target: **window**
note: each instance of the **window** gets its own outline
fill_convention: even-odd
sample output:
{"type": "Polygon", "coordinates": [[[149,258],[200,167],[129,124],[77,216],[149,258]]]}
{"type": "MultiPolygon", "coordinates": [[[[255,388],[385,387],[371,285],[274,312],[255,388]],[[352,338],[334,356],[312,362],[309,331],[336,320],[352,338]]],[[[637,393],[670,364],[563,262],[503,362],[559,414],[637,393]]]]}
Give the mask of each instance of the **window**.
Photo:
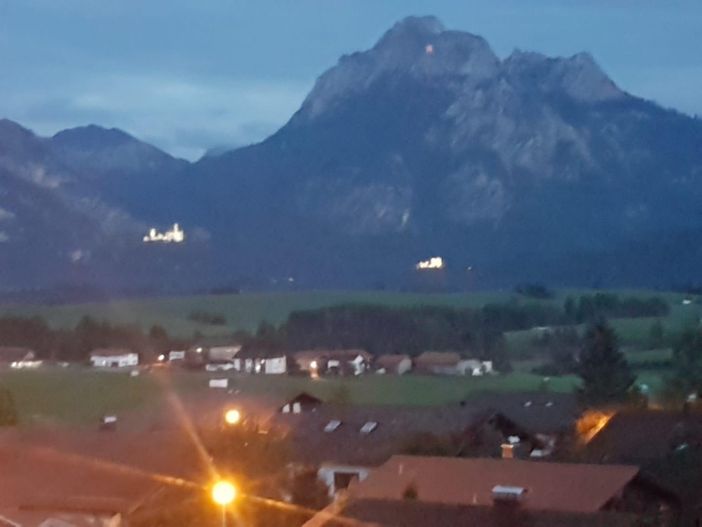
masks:
{"type": "Polygon", "coordinates": [[[327,433],[335,431],[341,424],[341,421],[337,420],[332,420],[328,422],[324,428],[324,432],[328,432],[327,433]]]}
{"type": "Polygon", "coordinates": [[[363,434],[369,434],[374,430],[375,430],[378,424],[379,423],[372,421],[368,421],[370,422],[367,422],[361,427],[360,432],[363,434]]]}

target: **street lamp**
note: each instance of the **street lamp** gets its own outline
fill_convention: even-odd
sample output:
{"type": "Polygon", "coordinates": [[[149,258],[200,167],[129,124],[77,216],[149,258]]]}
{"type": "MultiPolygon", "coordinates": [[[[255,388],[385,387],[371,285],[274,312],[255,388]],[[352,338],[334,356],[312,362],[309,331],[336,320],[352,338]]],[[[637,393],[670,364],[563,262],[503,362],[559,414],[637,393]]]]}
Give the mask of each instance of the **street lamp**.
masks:
{"type": "Polygon", "coordinates": [[[238,492],[235,486],[230,482],[226,480],[220,480],[213,485],[211,491],[211,496],[214,502],[222,507],[222,526],[226,527],[226,515],[227,507],[236,499],[238,492]]]}
{"type": "Polygon", "coordinates": [[[241,420],[241,412],[237,409],[228,409],[224,415],[224,419],[226,424],[232,426],[239,424],[241,420]]]}

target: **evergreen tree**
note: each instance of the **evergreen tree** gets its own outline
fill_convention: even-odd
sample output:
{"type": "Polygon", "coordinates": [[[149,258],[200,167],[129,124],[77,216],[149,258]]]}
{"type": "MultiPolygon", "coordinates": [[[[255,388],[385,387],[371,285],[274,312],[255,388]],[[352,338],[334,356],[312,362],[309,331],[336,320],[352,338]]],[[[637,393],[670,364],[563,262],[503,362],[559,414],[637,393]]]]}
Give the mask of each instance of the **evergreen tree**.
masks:
{"type": "Polygon", "coordinates": [[[676,343],[673,350],[673,364],[674,370],[673,375],[668,384],[668,389],[674,396],[684,398],[692,394],[702,394],[702,333],[699,329],[691,328],[684,331],[676,343]]]}
{"type": "Polygon", "coordinates": [[[626,399],[629,391],[635,381],[635,377],[623,353],[619,350],[616,334],[605,322],[598,322],[593,324],[587,329],[584,340],[584,345],[579,357],[578,374],[584,382],[579,392],[583,402],[589,405],[597,405],[615,402],[621,402],[626,399]]]}

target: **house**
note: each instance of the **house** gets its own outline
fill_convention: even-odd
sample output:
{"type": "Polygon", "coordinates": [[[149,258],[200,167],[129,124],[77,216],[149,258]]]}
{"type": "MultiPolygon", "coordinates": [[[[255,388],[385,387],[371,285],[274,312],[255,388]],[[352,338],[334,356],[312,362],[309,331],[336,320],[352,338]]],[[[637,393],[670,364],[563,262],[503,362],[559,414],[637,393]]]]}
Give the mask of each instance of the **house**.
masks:
{"type": "Polygon", "coordinates": [[[172,350],[168,352],[168,361],[172,363],[177,362],[184,362],[186,359],[187,352],[184,350],[172,350]]]}
{"type": "Polygon", "coordinates": [[[462,359],[459,363],[457,368],[460,375],[480,376],[488,374],[494,373],[492,361],[487,361],[475,359],[462,359]]]}
{"type": "Polygon", "coordinates": [[[239,344],[227,344],[225,345],[221,345],[209,346],[206,350],[206,354],[209,361],[232,361],[243,347],[239,344]]]}
{"type": "Polygon", "coordinates": [[[480,395],[462,403],[472,407],[481,409],[482,413],[469,430],[473,443],[481,446],[482,455],[496,455],[496,443],[500,440],[500,455],[505,454],[501,447],[506,443],[512,444],[516,456],[545,457],[551,454],[561,439],[570,435],[576,422],[582,413],[575,397],[571,394],[564,394],[544,392],[515,392],[502,394],[497,393],[480,395]]]}
{"type": "Polygon", "coordinates": [[[279,408],[279,412],[285,414],[289,413],[298,414],[304,412],[313,411],[320,406],[323,402],[322,400],[305,392],[300,392],[300,393],[288,400],[279,408]]]}
{"type": "Polygon", "coordinates": [[[374,364],[377,373],[382,373],[398,375],[403,375],[412,369],[412,361],[408,354],[388,354],[386,355],[381,355],[377,357],[374,364]]]}
{"type": "Polygon", "coordinates": [[[324,374],[351,375],[359,375],[364,373],[370,369],[370,365],[373,358],[369,353],[363,350],[353,349],[346,350],[308,350],[295,353],[294,356],[300,370],[308,372],[312,375],[324,374]]]}
{"type": "Polygon", "coordinates": [[[702,449],[702,411],[634,410],[616,412],[606,423],[587,443],[585,450],[586,458],[594,462],[635,463],[640,464],[663,460],[676,452],[692,448],[702,449]]]}
{"type": "Polygon", "coordinates": [[[5,367],[17,367],[18,364],[29,362],[35,362],[36,355],[35,352],[27,348],[22,347],[0,346],[0,368],[5,367]]]}
{"type": "Polygon", "coordinates": [[[461,456],[474,455],[499,457],[504,454],[504,445],[508,445],[512,457],[548,457],[561,437],[573,427],[579,415],[576,398],[570,394],[528,393],[498,393],[475,397],[462,403],[431,407],[397,406],[388,405],[376,406],[341,405],[324,403],[307,394],[299,394],[299,411],[295,411],[295,398],[283,404],[269,422],[270,427],[285,435],[291,450],[292,461],[300,465],[324,469],[319,477],[328,483],[339,472],[334,487],[338,491],[340,481],[346,485],[354,474],[359,475],[369,467],[378,466],[395,454],[436,452],[437,448],[451,455],[461,456]]]}
{"type": "Polygon", "coordinates": [[[688,519],[683,525],[702,525],[702,471],[699,464],[702,459],[702,411],[690,409],[682,411],[656,410],[623,410],[609,417],[594,435],[585,438],[586,442],[581,453],[586,460],[599,463],[636,463],[648,474],[664,484],[681,498],[684,516],[688,519]]]}
{"type": "Polygon", "coordinates": [[[242,373],[261,374],[269,374],[278,375],[287,373],[287,356],[281,352],[245,349],[237,353],[232,361],[235,370],[242,373]]]}
{"type": "Polygon", "coordinates": [[[402,501],[411,491],[412,499],[421,502],[454,506],[480,506],[489,507],[499,503],[515,504],[524,511],[546,511],[581,514],[592,514],[608,511],[620,511],[638,514],[664,513],[677,507],[676,497],[646,478],[635,465],[602,465],[480,458],[455,458],[396,455],[381,466],[372,470],[364,480],[355,482],[349,489],[349,495],[357,499],[368,499],[402,501]]]}
{"type": "Polygon", "coordinates": [[[303,527],[347,527],[351,525],[370,525],[377,527],[475,526],[484,527],[637,527],[642,525],[636,515],[616,512],[580,513],[569,513],[546,511],[525,511],[511,505],[474,506],[437,504],[419,501],[412,499],[394,500],[357,499],[346,498],[335,502],[308,521],[303,527]]]}
{"type": "Polygon", "coordinates": [[[298,413],[278,413],[273,418],[271,424],[287,436],[293,460],[300,464],[318,467],[325,463],[348,466],[377,466],[394,454],[400,453],[414,436],[424,433],[448,434],[462,431],[473,423],[478,414],[473,408],[467,408],[456,405],[432,408],[388,405],[378,406],[339,405],[323,403],[309,411],[298,413]]]}
{"type": "Polygon", "coordinates": [[[493,373],[493,366],[491,361],[483,361],[475,359],[470,359],[462,358],[460,354],[455,352],[445,352],[427,351],[416,357],[414,362],[416,373],[440,375],[468,375],[477,376],[489,373],[493,373]]]}
{"type": "Polygon", "coordinates": [[[103,349],[96,349],[90,353],[90,361],[93,367],[100,368],[120,368],[137,366],[139,363],[139,358],[138,354],[126,349],[107,348],[103,349]]]}

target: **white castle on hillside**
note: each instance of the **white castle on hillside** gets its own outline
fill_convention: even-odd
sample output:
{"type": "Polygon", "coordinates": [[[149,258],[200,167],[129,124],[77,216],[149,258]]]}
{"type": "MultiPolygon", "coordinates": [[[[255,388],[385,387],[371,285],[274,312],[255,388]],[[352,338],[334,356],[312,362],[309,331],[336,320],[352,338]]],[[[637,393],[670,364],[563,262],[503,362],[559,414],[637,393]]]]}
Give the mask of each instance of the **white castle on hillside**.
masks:
{"type": "Polygon", "coordinates": [[[174,223],[172,229],[162,233],[158,232],[156,228],[151,228],[146,236],[143,237],[143,242],[146,243],[156,242],[163,243],[180,243],[184,242],[185,234],[183,230],[181,230],[178,223],[174,223]]]}
{"type": "Polygon", "coordinates": [[[430,259],[421,261],[416,264],[415,268],[418,270],[430,270],[443,269],[445,264],[443,258],[439,256],[435,257],[431,257],[430,259]]]}

